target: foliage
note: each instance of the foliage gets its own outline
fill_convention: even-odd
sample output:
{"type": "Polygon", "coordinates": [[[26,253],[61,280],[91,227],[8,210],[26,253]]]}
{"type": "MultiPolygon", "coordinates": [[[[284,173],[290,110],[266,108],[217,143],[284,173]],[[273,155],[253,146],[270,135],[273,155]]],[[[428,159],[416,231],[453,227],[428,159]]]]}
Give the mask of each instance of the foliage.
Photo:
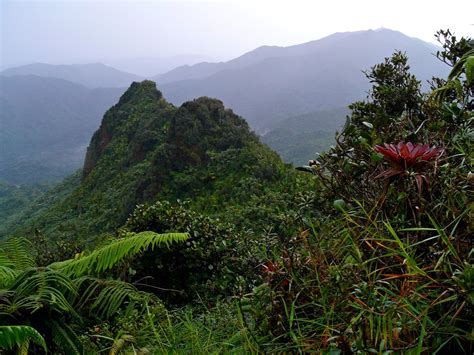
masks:
{"type": "Polygon", "coordinates": [[[113,318],[124,305],[131,309],[158,301],[153,295],[139,290],[135,286],[116,279],[102,279],[95,276],[140,253],[149,247],[162,246],[186,240],[188,234],[157,234],[150,231],[136,234],[129,234],[126,238],[115,241],[87,255],[79,255],[74,259],[58,262],[45,267],[36,267],[31,252],[31,244],[24,238],[6,240],[0,243],[0,269],[3,275],[0,285],[0,321],[10,326],[0,327],[0,345],[9,349],[15,345],[27,348],[27,339],[30,338],[46,349],[44,339],[53,342],[58,351],[69,353],[81,353],[84,345],[78,338],[76,329],[83,328],[89,319],[102,320],[113,318]]]}
{"type": "Polygon", "coordinates": [[[149,248],[161,247],[165,246],[169,248],[171,244],[185,241],[190,237],[186,234],[171,233],[163,234],[159,234],[144,231],[138,234],[132,233],[126,234],[124,238],[118,239],[103,247],[99,248],[88,254],[76,256],[76,258],[56,263],[50,265],[51,268],[60,270],[67,275],[71,277],[79,277],[86,274],[99,274],[110,269],[119,262],[125,259],[140,253],[149,248]]]}
{"type": "Polygon", "coordinates": [[[374,85],[367,101],[351,104],[352,113],[344,129],[337,138],[337,145],[302,170],[312,171],[321,183],[318,192],[335,204],[326,203],[326,218],[311,219],[306,228],[287,243],[275,246],[272,257],[264,265],[262,272],[265,282],[241,301],[251,320],[247,326],[258,334],[269,352],[326,352],[381,353],[398,352],[418,354],[446,352],[471,353],[473,349],[472,328],[474,312],[471,300],[472,266],[472,187],[470,173],[472,166],[472,84],[465,75],[466,63],[472,49],[472,42],[468,40],[457,41],[449,32],[442,32],[445,36],[444,51],[437,55],[452,64],[453,70],[447,81],[436,78],[434,92],[429,95],[420,95],[418,80],[409,73],[406,55],[397,53],[369,71],[366,76],[374,85]],[[407,175],[409,170],[418,181],[417,187],[401,177],[407,175]],[[430,190],[420,191],[420,181],[427,181],[430,177],[430,190]],[[384,158],[393,166],[389,169],[380,170],[384,158]],[[410,141],[425,142],[430,145],[412,145],[410,141]],[[396,146],[387,142],[403,142],[396,146]],[[382,181],[376,177],[392,177],[382,181]],[[427,169],[430,159],[434,163],[427,169]]]}
{"type": "Polygon", "coordinates": [[[397,177],[401,178],[407,175],[415,178],[418,191],[421,194],[424,182],[429,187],[429,181],[425,173],[430,160],[437,160],[443,151],[435,147],[429,147],[429,145],[417,143],[415,145],[409,142],[407,143],[400,142],[397,146],[385,143],[384,146],[375,146],[374,150],[383,155],[384,159],[391,163],[391,168],[383,171],[374,178],[388,178],[397,177]]]}
{"type": "Polygon", "coordinates": [[[157,202],[150,205],[139,205],[129,218],[124,229],[134,232],[150,230],[160,233],[165,233],[172,230],[181,230],[187,232],[190,236],[185,245],[168,249],[162,249],[156,253],[147,255],[141,258],[135,269],[137,279],[145,279],[150,286],[160,286],[162,299],[172,303],[187,301],[200,297],[210,301],[222,296],[231,295],[243,288],[248,291],[250,286],[257,283],[255,269],[261,260],[251,251],[263,246],[263,242],[259,245],[251,245],[253,235],[244,234],[233,225],[195,212],[189,208],[190,202],[179,202],[175,205],[165,202],[157,202]],[[147,277],[151,268],[156,268],[153,277],[147,277]]]}
{"type": "Polygon", "coordinates": [[[242,306],[255,320],[247,326],[267,336],[261,340],[270,352],[292,351],[296,352],[327,351],[333,348],[348,352],[372,352],[401,351],[406,353],[443,352],[469,353],[474,312],[465,289],[468,285],[455,280],[462,273],[467,279],[470,271],[463,266],[460,256],[446,236],[456,232],[455,228],[427,228],[430,234],[421,240],[415,236],[419,229],[395,232],[389,222],[378,219],[373,211],[362,219],[347,214],[331,222],[318,225],[302,234],[284,249],[276,249],[272,269],[266,268],[262,270],[266,276],[266,283],[257,288],[242,301],[242,306]],[[423,245],[428,245],[442,255],[435,265],[431,260],[420,258],[418,249],[423,245]]]}
{"type": "Polygon", "coordinates": [[[45,351],[47,350],[46,343],[43,337],[33,328],[29,326],[0,326],[0,348],[11,350],[17,346],[20,350],[21,354],[27,353],[30,341],[33,341],[42,347],[45,351]]]}
{"type": "Polygon", "coordinates": [[[194,208],[244,227],[256,226],[261,230],[274,223],[270,222],[266,225],[256,223],[252,215],[257,212],[264,218],[275,219],[283,211],[294,206],[293,192],[302,191],[310,179],[292,171],[291,167],[285,166],[276,154],[260,143],[243,119],[226,109],[220,101],[204,97],[177,108],[165,101],[153,83],[145,81],[131,86],[118,103],[107,112],[100,128],[91,140],[80,186],[63,185],[66,194],[56,190],[55,194],[60,196],[45,209],[36,205],[9,225],[9,233],[20,235],[36,233],[47,240],[48,252],[52,250],[59,255],[61,248],[60,241],[65,239],[82,247],[86,243],[94,245],[95,241],[90,238],[106,232],[112,232],[124,224],[128,216],[137,204],[159,200],[191,199],[194,208]],[[260,210],[267,200],[274,203],[260,210]],[[246,210],[249,205],[254,206],[253,210],[246,210]]]}
{"type": "Polygon", "coordinates": [[[438,33],[444,49],[437,56],[453,67],[447,80],[433,78],[431,94],[421,94],[420,83],[410,72],[406,54],[397,52],[365,73],[373,86],[366,100],[353,103],[347,123],[336,139],[336,145],[301,170],[313,172],[305,175],[282,163],[276,154],[261,144],[245,122],[216,99],[200,98],[176,108],[165,101],[152,82],[135,83],[107,113],[91,142],[80,184],[61,189],[53,206],[25,217],[35,231],[34,243],[44,240],[57,243],[53,258],[70,253],[68,259],[50,263],[48,258],[38,258],[45,267],[36,267],[29,240],[12,238],[0,245],[0,316],[10,324],[34,326],[51,347],[61,347],[63,352],[145,352],[394,353],[472,353],[474,319],[472,225],[473,210],[472,167],[473,119],[471,65],[472,40],[457,40],[449,31],[438,33]],[[145,253],[148,248],[182,241],[187,243],[145,253]],[[76,254],[77,244],[86,245],[90,250],[76,254]],[[173,309],[165,312],[157,296],[173,309]],[[131,264],[130,259],[140,254],[138,262],[131,264]]]}

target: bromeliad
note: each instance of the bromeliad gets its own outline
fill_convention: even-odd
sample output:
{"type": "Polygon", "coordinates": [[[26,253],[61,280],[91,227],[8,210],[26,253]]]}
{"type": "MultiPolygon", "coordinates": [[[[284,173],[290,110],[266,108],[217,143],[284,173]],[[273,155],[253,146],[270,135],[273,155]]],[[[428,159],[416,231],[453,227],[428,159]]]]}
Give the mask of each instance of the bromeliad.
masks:
{"type": "Polygon", "coordinates": [[[380,178],[403,177],[408,175],[410,176],[414,176],[418,191],[421,193],[424,182],[429,187],[429,181],[428,177],[425,173],[430,161],[438,159],[443,154],[444,150],[433,146],[432,148],[427,144],[418,143],[414,144],[410,142],[407,143],[401,142],[397,145],[385,143],[383,146],[378,145],[374,147],[375,151],[383,155],[384,159],[390,163],[391,167],[383,171],[374,178],[376,179],[380,178]]]}

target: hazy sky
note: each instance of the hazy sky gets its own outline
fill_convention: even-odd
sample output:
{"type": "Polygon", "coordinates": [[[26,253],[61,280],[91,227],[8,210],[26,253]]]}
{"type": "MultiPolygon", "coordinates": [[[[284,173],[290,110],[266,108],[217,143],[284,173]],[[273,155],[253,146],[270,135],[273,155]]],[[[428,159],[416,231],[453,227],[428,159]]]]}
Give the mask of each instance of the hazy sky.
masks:
{"type": "Polygon", "coordinates": [[[48,1],[0,0],[1,22],[1,63],[3,67],[34,62],[60,63],[64,64],[104,61],[140,57],[165,57],[183,54],[199,54],[219,60],[231,58],[262,45],[290,45],[317,39],[335,32],[360,30],[383,27],[394,29],[427,41],[434,41],[433,33],[440,28],[450,28],[460,35],[474,36],[474,0],[443,1],[435,0],[344,0],[307,1],[303,0],[227,0],[203,2],[199,1],[102,1],[90,0],[74,1],[64,0],[48,1]]]}

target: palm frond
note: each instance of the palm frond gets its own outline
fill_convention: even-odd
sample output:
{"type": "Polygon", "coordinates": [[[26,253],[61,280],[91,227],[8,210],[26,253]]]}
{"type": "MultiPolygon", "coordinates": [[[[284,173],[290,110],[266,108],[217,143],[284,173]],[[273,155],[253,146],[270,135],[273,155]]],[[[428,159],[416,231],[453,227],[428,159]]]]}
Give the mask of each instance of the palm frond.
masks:
{"type": "Polygon", "coordinates": [[[43,337],[37,330],[32,327],[24,325],[18,325],[14,326],[0,326],[0,347],[7,350],[11,350],[16,347],[25,347],[31,341],[43,347],[44,350],[47,351],[46,343],[43,337]]]}
{"type": "Polygon", "coordinates": [[[51,268],[59,270],[73,278],[78,277],[96,274],[108,270],[121,261],[128,257],[132,257],[149,248],[154,248],[158,246],[169,246],[174,243],[182,242],[189,238],[188,233],[178,233],[158,234],[154,232],[146,231],[123,238],[114,241],[108,245],[98,249],[87,255],[74,259],[67,260],[59,263],[54,263],[50,265],[51,268]]]}

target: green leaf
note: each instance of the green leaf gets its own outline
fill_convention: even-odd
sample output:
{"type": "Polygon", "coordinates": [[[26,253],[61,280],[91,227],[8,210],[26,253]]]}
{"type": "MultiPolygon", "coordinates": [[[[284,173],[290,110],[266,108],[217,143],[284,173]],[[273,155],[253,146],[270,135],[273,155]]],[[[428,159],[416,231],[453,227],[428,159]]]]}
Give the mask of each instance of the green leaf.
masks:
{"type": "Polygon", "coordinates": [[[43,347],[46,353],[47,351],[46,342],[42,336],[37,330],[32,327],[24,325],[18,325],[16,326],[0,326],[0,348],[10,350],[14,348],[15,346],[19,347],[23,347],[31,341],[43,347]]]}
{"type": "Polygon", "coordinates": [[[169,247],[172,244],[185,241],[190,237],[187,233],[175,233],[159,234],[154,232],[146,231],[136,234],[132,234],[128,237],[119,239],[103,247],[93,251],[91,254],[74,259],[70,259],[65,261],[51,264],[50,268],[59,270],[72,277],[80,277],[84,275],[96,274],[110,269],[125,258],[134,256],[144,251],[149,248],[153,248],[157,246],[165,246],[169,247]]]}
{"type": "Polygon", "coordinates": [[[474,55],[472,56],[470,56],[466,59],[465,70],[467,85],[470,86],[474,81],[474,55]]]}
{"type": "Polygon", "coordinates": [[[337,210],[344,213],[346,205],[345,201],[341,199],[338,199],[333,202],[333,207],[337,210]]]}
{"type": "Polygon", "coordinates": [[[377,153],[375,152],[371,154],[371,161],[376,163],[382,161],[384,157],[381,153],[377,153]]]}
{"type": "Polygon", "coordinates": [[[371,129],[373,129],[373,126],[370,122],[364,121],[361,123],[368,128],[371,129]]]}

